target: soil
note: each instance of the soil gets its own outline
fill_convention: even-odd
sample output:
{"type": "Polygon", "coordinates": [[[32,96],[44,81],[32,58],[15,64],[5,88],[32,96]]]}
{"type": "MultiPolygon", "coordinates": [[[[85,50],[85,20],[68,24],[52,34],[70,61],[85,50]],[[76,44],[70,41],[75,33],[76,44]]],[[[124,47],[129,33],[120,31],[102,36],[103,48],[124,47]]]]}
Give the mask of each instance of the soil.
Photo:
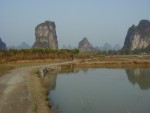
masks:
{"type": "Polygon", "coordinates": [[[20,69],[15,69],[4,75],[5,76],[0,77],[0,113],[29,113],[29,105],[30,105],[29,101],[29,97],[27,87],[27,77],[32,69],[30,68],[18,68],[20,69]]]}

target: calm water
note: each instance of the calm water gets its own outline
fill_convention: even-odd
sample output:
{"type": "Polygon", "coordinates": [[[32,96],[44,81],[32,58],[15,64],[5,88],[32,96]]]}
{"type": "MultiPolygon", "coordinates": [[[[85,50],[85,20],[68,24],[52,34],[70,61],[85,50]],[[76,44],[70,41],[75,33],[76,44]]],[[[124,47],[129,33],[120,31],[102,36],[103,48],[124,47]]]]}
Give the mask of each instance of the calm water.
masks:
{"type": "Polygon", "coordinates": [[[49,97],[53,102],[53,108],[56,112],[57,113],[150,113],[150,69],[100,69],[102,68],[97,69],[93,69],[89,68],[90,69],[83,69],[74,71],[76,72],[69,73],[65,73],[54,75],[55,81],[54,79],[53,87],[50,91],[50,93],[49,97]]]}

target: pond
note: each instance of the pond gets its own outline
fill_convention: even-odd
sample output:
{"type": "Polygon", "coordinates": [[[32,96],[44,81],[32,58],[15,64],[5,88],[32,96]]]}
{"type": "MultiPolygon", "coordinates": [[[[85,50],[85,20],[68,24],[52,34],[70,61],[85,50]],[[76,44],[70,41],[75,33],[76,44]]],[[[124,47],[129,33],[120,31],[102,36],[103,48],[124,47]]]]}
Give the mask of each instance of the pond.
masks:
{"type": "Polygon", "coordinates": [[[84,69],[76,70],[69,73],[58,73],[55,77],[53,88],[50,90],[49,97],[51,99],[53,106],[52,104],[52,109],[57,113],[150,113],[150,69],[148,68],[143,69],[139,68],[135,69],[116,69],[94,68],[86,68],[84,69]]]}

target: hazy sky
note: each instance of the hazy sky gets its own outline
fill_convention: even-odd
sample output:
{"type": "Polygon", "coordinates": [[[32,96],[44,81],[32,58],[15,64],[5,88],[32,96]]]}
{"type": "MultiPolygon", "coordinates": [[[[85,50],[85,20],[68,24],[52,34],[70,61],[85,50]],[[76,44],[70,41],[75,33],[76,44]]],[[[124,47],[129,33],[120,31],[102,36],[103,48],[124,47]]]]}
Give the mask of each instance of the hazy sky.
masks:
{"type": "Polygon", "coordinates": [[[84,37],[87,37],[90,42],[95,46],[102,46],[106,41],[112,45],[118,44],[123,45],[126,34],[129,27],[134,24],[137,25],[141,19],[146,19],[150,20],[150,0],[0,0],[0,36],[4,42],[8,45],[18,45],[22,42],[25,42],[32,46],[35,40],[35,29],[36,25],[48,20],[54,21],[56,25],[56,30],[58,39],[59,47],[63,47],[61,46],[64,45],[78,46],[78,42],[84,37]]]}

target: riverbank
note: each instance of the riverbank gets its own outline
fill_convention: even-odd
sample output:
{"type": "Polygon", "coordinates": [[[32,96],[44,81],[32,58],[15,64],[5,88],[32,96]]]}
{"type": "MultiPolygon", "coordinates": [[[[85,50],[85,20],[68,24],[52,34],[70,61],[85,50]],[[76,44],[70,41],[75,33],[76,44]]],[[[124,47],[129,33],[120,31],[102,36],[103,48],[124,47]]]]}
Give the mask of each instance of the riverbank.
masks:
{"type": "Polygon", "coordinates": [[[42,73],[40,69],[39,77],[40,76],[44,85],[45,84],[46,84],[46,88],[43,84],[43,89],[44,87],[47,92],[47,93],[43,92],[45,93],[44,97],[46,98],[45,103],[46,103],[50,104],[46,106],[52,106],[50,105],[52,104],[47,102],[48,91],[48,88],[51,88],[50,84],[54,82],[53,79],[50,79],[46,80],[46,78],[50,78],[45,76],[45,72],[49,73],[53,75],[67,69],[72,69],[73,67],[78,68],[85,68],[89,67],[98,68],[140,68],[138,67],[143,68],[150,67],[150,57],[148,56],[127,56],[129,57],[121,56],[123,57],[117,56],[104,56],[106,57],[97,58],[91,57],[93,58],[85,59],[75,59],[71,64],[57,65],[53,67],[42,67],[42,73]]]}
{"type": "MultiPolygon", "coordinates": [[[[40,78],[37,77],[39,76],[34,75],[34,70],[38,70],[38,68],[49,65],[52,65],[52,63],[48,62],[50,63],[41,63],[37,65],[33,64],[13,64],[10,66],[16,66],[11,71],[7,72],[8,70],[6,71],[4,75],[0,77],[0,91],[1,89],[0,98],[0,113],[39,113],[51,113],[49,107],[48,109],[48,104],[44,104],[43,106],[42,101],[38,101],[38,100],[43,99],[43,101],[47,100],[44,95],[43,97],[45,91],[44,90],[41,83],[42,83],[40,78]],[[36,106],[34,106],[34,102],[38,102],[41,110],[42,111],[38,112],[38,110],[36,106]],[[33,101],[35,96],[36,97],[37,97],[36,101],[33,101]],[[35,91],[36,92],[32,92],[32,89],[38,89],[33,91],[35,91]],[[30,66],[33,65],[35,66],[30,66]],[[41,107],[44,106],[43,108],[41,107]],[[43,111],[45,110],[45,112],[43,111]],[[45,109],[44,108],[45,106],[45,109]]],[[[6,68],[8,68],[7,65],[6,68]]]]}
{"type": "Polygon", "coordinates": [[[75,61],[77,66],[80,67],[95,67],[110,68],[131,68],[144,67],[142,68],[146,67],[150,67],[150,56],[148,55],[133,55],[135,56],[127,55],[121,55],[117,56],[111,56],[95,57],[96,58],[92,57],[88,59],[77,60],[75,61]]]}
{"type": "Polygon", "coordinates": [[[50,76],[47,75],[47,73],[49,73],[55,76],[55,74],[56,74],[62,70],[66,69],[71,68],[71,67],[73,64],[72,60],[71,62],[57,63],[49,65],[47,65],[39,66],[39,67],[34,69],[30,75],[29,77],[28,75],[28,86],[30,95],[31,105],[31,113],[53,113],[53,110],[51,108],[52,104],[50,100],[48,98],[49,90],[52,86],[53,88],[53,83],[54,79],[53,79],[50,74],[50,76]]]}
{"type": "MultiPolygon", "coordinates": [[[[13,63],[15,64],[8,63],[7,67],[8,66],[15,66],[15,67],[14,71],[12,70],[9,74],[5,74],[4,76],[0,77],[1,93],[1,103],[11,103],[8,101],[12,99],[14,103],[7,105],[3,107],[3,111],[8,109],[6,108],[10,105],[11,107],[15,103],[21,102],[20,101],[21,97],[25,98],[24,97],[22,96],[18,96],[21,94],[18,92],[27,92],[25,97],[28,100],[24,101],[27,102],[26,107],[30,113],[52,113],[51,107],[51,103],[48,98],[48,89],[51,84],[48,78],[44,76],[39,76],[39,69],[42,69],[44,74],[44,71],[48,71],[48,70],[53,74],[57,74],[61,70],[70,69],[74,66],[78,68],[83,67],[94,67],[113,68],[129,68],[146,67],[150,67],[150,56],[102,56],[98,57],[92,57],[88,59],[76,59],[70,64],[63,64],[65,63],[57,64],[52,64],[52,62],[45,61],[35,63],[36,62],[26,62],[20,64],[20,65],[13,63]],[[16,88],[14,88],[8,93],[9,97],[5,95],[5,90],[10,89],[12,88],[12,84],[6,84],[8,83],[13,83],[16,88]],[[17,81],[10,82],[15,79],[15,77],[20,78],[21,82],[17,83],[16,84],[17,81]],[[25,66],[29,68],[27,68],[15,69],[19,67],[24,67],[25,66]],[[10,96],[14,94],[14,97],[10,96]],[[27,108],[30,106],[32,108],[27,108]],[[16,71],[13,74],[12,72],[16,71]],[[23,83],[25,84],[23,86],[22,82],[23,83]],[[4,83],[4,79],[6,80],[4,83]],[[18,87],[21,86],[22,84],[22,87],[18,87]],[[4,99],[5,96],[5,101],[4,99]]],[[[17,106],[12,109],[17,109],[18,106],[17,106]]],[[[21,104],[19,105],[23,105],[25,104],[21,104]]],[[[21,109],[19,109],[20,111],[21,113],[21,109]]],[[[21,108],[23,107],[24,106],[20,107],[21,108]]]]}
{"type": "Polygon", "coordinates": [[[49,107],[49,101],[47,95],[47,91],[45,87],[43,86],[43,82],[41,78],[39,77],[35,71],[34,69],[30,75],[29,77],[28,75],[28,88],[30,95],[30,101],[31,103],[30,108],[31,112],[29,113],[53,113],[51,109],[49,107]]]}

